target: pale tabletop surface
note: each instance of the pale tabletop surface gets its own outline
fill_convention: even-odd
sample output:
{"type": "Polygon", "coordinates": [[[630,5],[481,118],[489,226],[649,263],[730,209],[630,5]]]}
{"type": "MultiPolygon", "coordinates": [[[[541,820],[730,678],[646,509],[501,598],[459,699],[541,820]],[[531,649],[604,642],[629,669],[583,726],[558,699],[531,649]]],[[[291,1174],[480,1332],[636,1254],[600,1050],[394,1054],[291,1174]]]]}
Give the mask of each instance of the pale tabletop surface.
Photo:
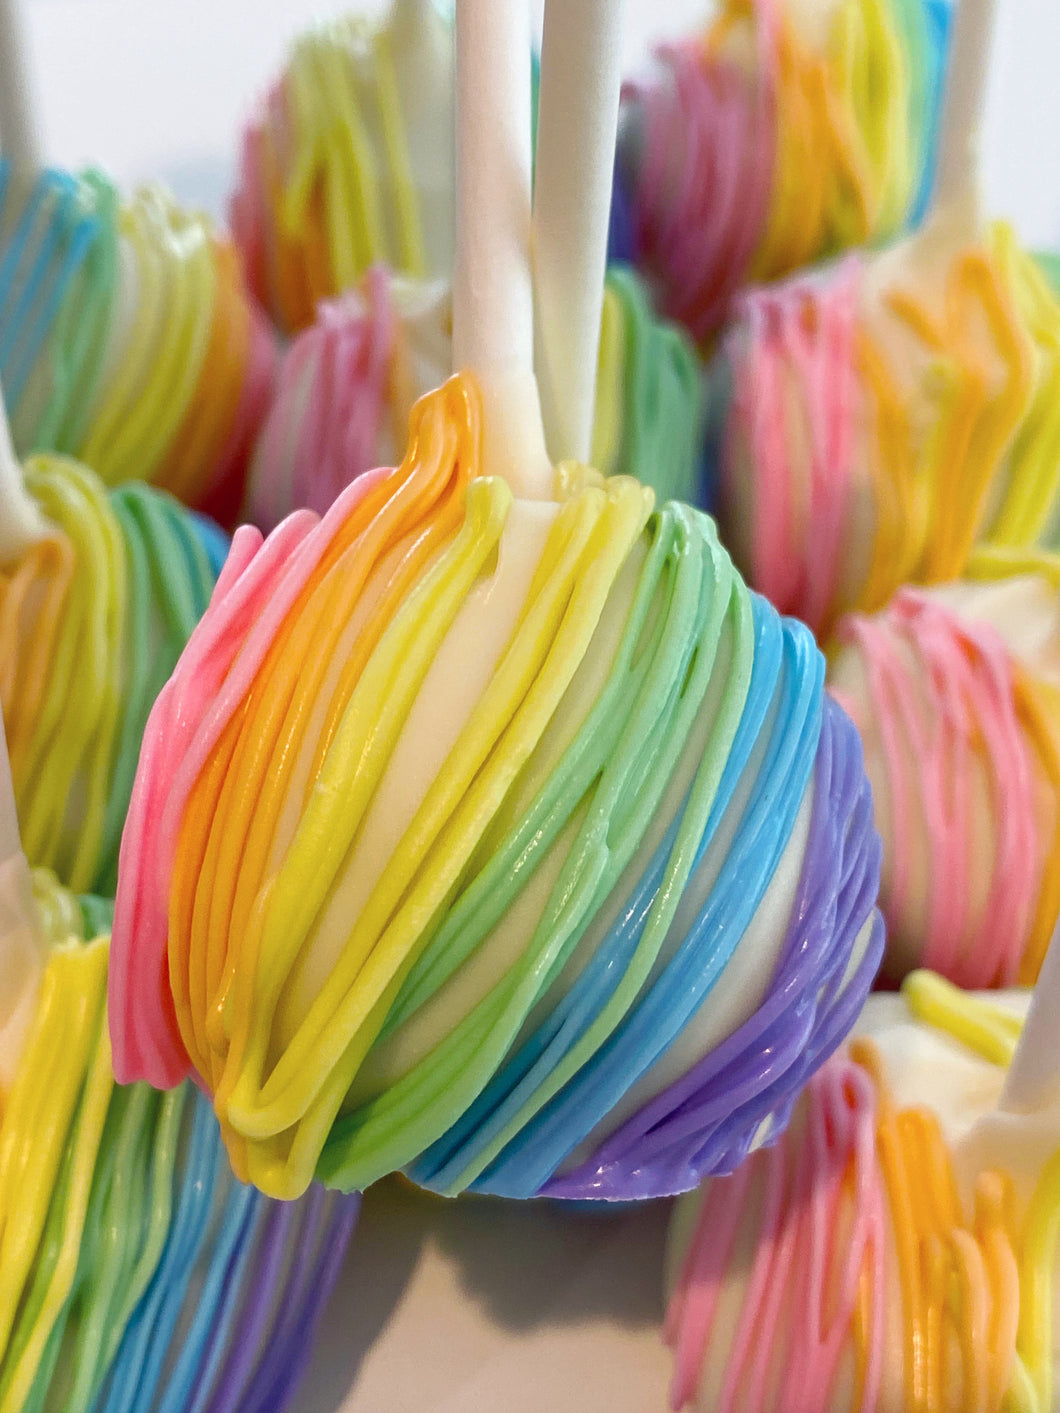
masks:
{"type": "Polygon", "coordinates": [[[543,1203],[505,1203],[486,1198],[439,1199],[393,1179],[369,1191],[339,1286],[325,1316],[310,1369],[294,1406],[298,1413],[571,1413],[665,1413],[671,1358],[658,1337],[663,1310],[663,1250],[670,1203],[656,1203],[595,1215],[543,1203]]]}

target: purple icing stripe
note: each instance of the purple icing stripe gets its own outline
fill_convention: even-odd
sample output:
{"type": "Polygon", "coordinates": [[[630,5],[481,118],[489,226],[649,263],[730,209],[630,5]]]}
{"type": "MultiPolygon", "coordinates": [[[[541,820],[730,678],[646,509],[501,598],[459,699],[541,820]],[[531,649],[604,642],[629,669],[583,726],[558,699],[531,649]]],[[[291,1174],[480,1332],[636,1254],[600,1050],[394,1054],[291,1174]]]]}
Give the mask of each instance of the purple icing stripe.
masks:
{"type": "Polygon", "coordinates": [[[304,1371],[311,1352],[316,1325],[337,1278],[358,1215],[360,1197],[329,1194],[316,1185],[298,1203],[272,1203],[245,1281],[245,1302],[228,1355],[206,1405],[206,1413],[277,1413],[286,1405],[304,1371]]]}
{"type": "Polygon", "coordinates": [[[882,850],[874,825],[871,796],[863,768],[860,737],[846,715],[827,697],[815,766],[815,796],[803,868],[777,972],[763,1002],[751,1018],[691,1070],[624,1123],[585,1164],[544,1184],[542,1195],[565,1199],[622,1201],[691,1190],[706,1176],[734,1170],[767,1125],[767,1143],[777,1139],[805,1082],[850,1032],[870,988],[883,953],[883,922],[875,908],[882,850]],[[854,939],[871,917],[869,942],[853,974],[845,975],[854,939]]]}
{"type": "MultiPolygon", "coordinates": [[[[238,1409],[243,1390],[259,1356],[263,1338],[282,1278],[289,1235],[299,1215],[299,1203],[270,1203],[258,1249],[253,1255],[245,1281],[244,1302],[225,1362],[218,1377],[210,1400],[206,1407],[208,1413],[232,1413],[238,1409]]],[[[314,1200],[315,1194],[312,1190],[304,1200],[307,1204],[314,1200]]]]}
{"type": "Polygon", "coordinates": [[[315,1241],[305,1233],[299,1246],[303,1254],[314,1251],[313,1260],[303,1262],[297,1297],[284,1305],[260,1366],[240,1408],[240,1413],[276,1413],[285,1407],[307,1366],[317,1323],[338,1277],[346,1247],[355,1225],[359,1209],[359,1196],[328,1193],[323,1196],[322,1230],[315,1241]]]}

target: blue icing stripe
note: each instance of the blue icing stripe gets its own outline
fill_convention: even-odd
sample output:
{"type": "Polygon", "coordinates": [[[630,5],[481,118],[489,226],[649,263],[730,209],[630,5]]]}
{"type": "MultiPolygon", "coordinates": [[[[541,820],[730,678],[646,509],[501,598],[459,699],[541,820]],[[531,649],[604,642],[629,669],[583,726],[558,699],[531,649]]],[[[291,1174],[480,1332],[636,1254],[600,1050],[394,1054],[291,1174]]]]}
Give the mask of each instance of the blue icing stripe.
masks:
{"type": "Polygon", "coordinates": [[[95,1405],[99,1413],[146,1413],[153,1407],[154,1396],[200,1250],[209,1228],[215,1185],[229,1167],[216,1121],[207,1101],[196,1094],[191,1135],[175,1212],[161,1260],[143,1297],[130,1318],[104,1390],[95,1405]]]}
{"type": "MultiPolygon", "coordinates": [[[[649,911],[678,831],[683,805],[645,872],[622,909],[616,923],[566,998],[554,1009],[555,1027],[550,1020],[513,1056],[509,1058],[468,1114],[425,1154],[411,1174],[428,1185],[443,1179],[424,1175],[452,1164],[454,1151],[467,1143],[469,1151],[481,1147],[474,1134],[514,1085],[519,1084],[558,1037],[575,1021],[585,1004],[597,1010],[618,983],[646,924],[649,911]],[[620,964],[622,969],[612,976],[611,968],[620,964]]],[[[718,788],[717,796],[693,865],[693,871],[728,804],[756,741],[776,687],[781,661],[781,636],[778,616],[752,597],[755,647],[752,672],[741,717],[718,788]]]]}
{"type": "Polygon", "coordinates": [[[919,185],[910,222],[918,225],[926,213],[933,193],[938,140],[948,64],[954,5],[953,0],[921,0],[926,42],[926,49],[922,59],[925,71],[925,82],[928,99],[928,110],[924,117],[925,130],[922,149],[923,157],[919,185]]]}
{"type": "Polygon", "coordinates": [[[98,236],[101,223],[95,214],[85,213],[78,218],[71,228],[61,233],[54,224],[50,229],[38,263],[42,270],[39,281],[35,272],[34,279],[40,293],[40,309],[21,341],[20,354],[8,377],[14,401],[20,399],[34,365],[48,336],[55,324],[71,287],[98,236]],[[44,270],[52,270],[50,283],[45,280],[44,270]],[[54,248],[61,238],[64,243],[57,252],[54,248]]]}
{"type": "Polygon", "coordinates": [[[218,577],[228,555],[230,543],[229,537],[209,518],[197,512],[191,512],[189,516],[192,525],[208,558],[213,579],[218,577]]]}
{"type": "Polygon", "coordinates": [[[196,1306],[193,1323],[182,1341],[180,1355],[157,1406],[158,1413],[185,1413],[202,1406],[218,1368],[227,1351],[227,1343],[241,1307],[244,1283],[254,1250],[253,1235],[268,1205],[268,1200],[251,1188],[234,1183],[228,1199],[218,1240],[210,1255],[210,1267],[196,1306]]]}
{"type": "MultiPolygon", "coordinates": [[[[781,706],[767,755],[721,871],[702,913],[683,938],[673,959],[597,1055],[500,1155],[473,1185],[478,1190],[504,1195],[532,1196],[585,1137],[660,1058],[704,1004],[733,955],[767,889],[790,838],[812,769],[821,722],[823,663],[808,631],[789,620],[784,623],[784,665],[781,706]]],[[[722,811],[716,812],[706,833],[704,847],[720,822],[722,811]]]]}
{"type": "MultiPolygon", "coordinates": [[[[84,208],[76,181],[67,175],[46,170],[37,179],[0,264],[0,371],[5,381],[5,392],[13,406],[17,403],[43,343],[58,316],[64,300],[99,231],[99,218],[84,208]]],[[[9,181],[4,179],[4,196],[8,195],[9,181]]]]}
{"type": "MultiPolygon", "coordinates": [[[[781,718],[788,726],[774,738],[738,834],[706,910],[659,978],[597,1054],[566,1087],[537,1114],[472,1186],[482,1191],[530,1197],[626,1090],[654,1062],[689,1019],[699,1003],[686,994],[697,978],[682,975],[691,954],[697,974],[703,965],[705,933],[724,915],[727,927],[714,929],[712,965],[699,1000],[721,973],[773,873],[775,862],[760,836],[772,834],[776,859],[787,843],[808,779],[819,729],[821,661],[804,629],[781,624],[776,614],[759,598],[752,599],[756,640],[755,666],[740,725],[693,866],[697,867],[714,836],[758,738],[777,686],[782,650],[787,661],[781,718]],[[730,918],[725,892],[737,893],[744,907],[730,918]],[[804,731],[791,733],[791,723],[802,714],[804,731]]],[[[591,1024],[621,979],[640,939],[677,830],[676,820],[609,934],[554,1014],[506,1063],[463,1120],[419,1160],[410,1173],[417,1180],[446,1190],[464,1185],[461,1173],[591,1024]]]]}

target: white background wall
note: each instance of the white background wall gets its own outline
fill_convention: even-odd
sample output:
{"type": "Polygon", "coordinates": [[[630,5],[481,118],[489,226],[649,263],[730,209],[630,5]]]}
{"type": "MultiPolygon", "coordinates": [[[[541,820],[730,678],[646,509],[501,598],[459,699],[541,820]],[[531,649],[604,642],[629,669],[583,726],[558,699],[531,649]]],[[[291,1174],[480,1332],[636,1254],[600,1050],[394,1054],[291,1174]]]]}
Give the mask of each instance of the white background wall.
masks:
{"type": "MultiPolygon", "coordinates": [[[[107,0],[27,0],[30,39],[49,153],[55,162],[73,166],[91,159],[103,163],[123,182],[163,174],[185,199],[220,208],[239,124],[252,99],[280,61],[288,34],[313,17],[355,7],[381,10],[382,0],[107,0]]],[[[985,143],[986,184],[991,209],[1012,218],[1028,243],[1060,248],[1060,0],[1000,0],[1002,9],[985,143]]],[[[711,0],[628,0],[627,66],[640,65],[655,38],[688,30],[704,17],[711,0]]]]}

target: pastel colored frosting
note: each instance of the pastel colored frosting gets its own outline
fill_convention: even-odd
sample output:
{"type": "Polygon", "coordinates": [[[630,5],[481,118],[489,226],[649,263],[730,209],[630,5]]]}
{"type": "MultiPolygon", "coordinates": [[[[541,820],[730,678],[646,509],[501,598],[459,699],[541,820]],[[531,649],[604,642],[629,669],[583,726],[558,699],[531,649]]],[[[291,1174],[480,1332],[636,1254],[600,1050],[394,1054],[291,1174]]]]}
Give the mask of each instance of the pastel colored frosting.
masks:
{"type": "Polygon", "coordinates": [[[747,591],[703,513],[655,497],[634,479],[563,467],[552,503],[515,500],[504,482],[480,476],[481,402],[476,382],[462,374],[416,404],[403,464],[360,476],[323,516],[296,511],[269,536],[238,530],[209,608],[150,715],[124,836],[109,983],[116,1073],[169,1087],[193,1070],[212,1097],[237,1174],[278,1196],[299,1193],[313,1176],[350,1191],[398,1168],[437,1191],[618,1199],[684,1191],[782,1128],[797,1092],[851,1025],[879,962],[883,927],[874,907],[880,854],[856,731],[823,693],[823,662],[808,632],[747,591]]]}
{"type": "Polygon", "coordinates": [[[980,239],[971,237],[961,212],[941,212],[916,235],[877,256],[850,255],[836,265],[744,295],[717,371],[727,388],[720,459],[722,524],[727,542],[755,588],[826,636],[844,611],[881,609],[904,582],[931,583],[959,577],[979,542],[1016,551],[1055,545],[1060,531],[1060,464],[1055,451],[1060,415],[1060,303],[1036,262],[1020,249],[1010,228],[996,224],[980,239]]]}
{"type": "Polygon", "coordinates": [[[190,1084],[163,1095],[142,1084],[124,1088],[114,1083],[106,1018],[107,937],[95,933],[110,909],[97,898],[76,899],[43,870],[33,880],[49,948],[34,1019],[0,1117],[0,1406],[13,1413],[54,1407],[69,1413],[210,1413],[286,1407],[305,1368],[317,1320],[334,1283],[357,1215],[358,1200],[314,1189],[298,1204],[276,1204],[233,1179],[209,1104],[190,1084]]]}
{"type": "Polygon", "coordinates": [[[148,188],[125,200],[98,171],[76,176],[53,170],[27,174],[0,158],[0,376],[16,451],[23,456],[39,451],[64,453],[89,463],[110,486],[136,479],[160,485],[230,524],[240,505],[249,451],[270,397],[275,357],[272,333],[246,290],[239,251],[202,216],[183,212],[161,188],[148,188]]]}
{"type": "Polygon", "coordinates": [[[877,615],[849,615],[840,621],[829,669],[829,688],[860,730],[884,852],[880,902],[889,932],[883,974],[896,981],[916,966],[926,966],[971,989],[1034,983],[1060,911],[1060,589],[1041,573],[1024,572],[1005,578],[902,591],[877,615]]]}
{"type": "Polygon", "coordinates": [[[132,483],[110,492],[90,470],[67,458],[39,455],[25,464],[25,484],[45,515],[49,533],[0,575],[0,696],[25,853],[32,864],[50,867],[74,890],[114,893],[119,846],[141,741],[151,707],[209,601],[224,537],[165,493],[132,483]]]}
{"type": "Polygon", "coordinates": [[[372,265],[381,264],[414,279],[450,277],[453,259],[453,53],[451,28],[430,0],[395,0],[382,24],[355,16],[318,25],[298,37],[282,74],[272,85],[243,135],[238,183],[230,204],[230,227],[245,256],[251,288],[278,327],[292,334],[312,323],[318,302],[352,289],[372,265]]]}
{"type": "Polygon", "coordinates": [[[844,249],[885,239],[921,217],[930,188],[951,8],[946,0],[723,0],[703,34],[660,48],[656,76],[627,88],[617,177],[630,217],[635,260],[657,288],[662,311],[685,324],[700,343],[708,341],[726,320],[734,294],[748,282],[770,280],[844,249]]]}
{"type": "Polygon", "coordinates": [[[1055,1104],[1029,1115],[997,1108],[1030,993],[966,994],[928,972],[911,976],[901,996],[872,996],[849,1044],[812,1078],[787,1131],[777,1144],[679,1203],[671,1230],[671,1299],[665,1333],[676,1354],[670,1405],[725,1413],[729,1410],[908,1410],[1048,1410],[1053,1407],[1058,1333],[1054,1318],[1060,1185],[1060,1138],[1055,1104]]]}
{"type": "MultiPolygon", "coordinates": [[[[397,464],[412,404],[447,378],[452,362],[452,314],[450,286],[441,281],[410,281],[373,266],[357,288],[318,307],[315,322],[295,338],[285,352],[272,405],[260,433],[248,480],[247,519],[267,530],[291,511],[304,506],[323,514],[342,489],[373,466],[397,464]]],[[[654,317],[646,287],[631,268],[612,265],[607,274],[601,331],[592,462],[606,474],[634,474],[662,496],[700,503],[701,377],[695,351],[680,327],[654,317]]]]}

